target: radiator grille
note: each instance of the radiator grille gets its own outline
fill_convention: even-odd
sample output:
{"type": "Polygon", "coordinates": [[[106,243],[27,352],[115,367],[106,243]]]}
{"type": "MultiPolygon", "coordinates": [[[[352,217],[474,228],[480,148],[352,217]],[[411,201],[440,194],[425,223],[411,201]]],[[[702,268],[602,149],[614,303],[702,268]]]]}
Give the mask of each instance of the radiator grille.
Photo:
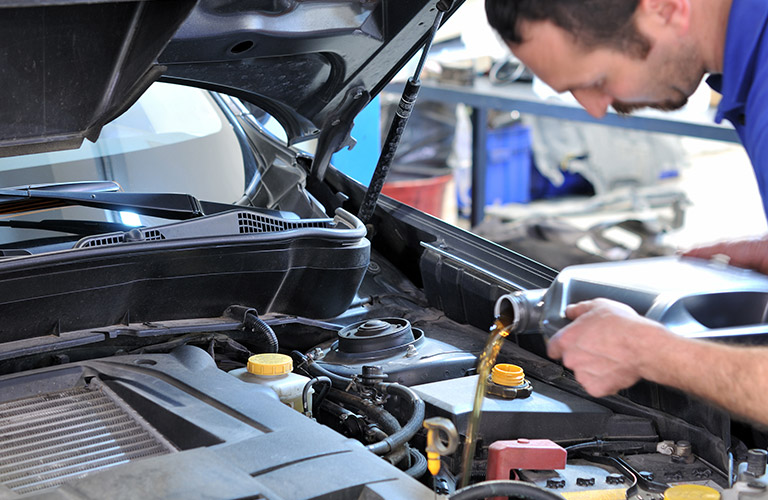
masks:
{"type": "Polygon", "coordinates": [[[126,409],[123,402],[107,388],[96,383],[92,386],[45,394],[0,404],[0,483],[18,493],[25,493],[57,486],[92,472],[141,458],[169,453],[176,450],[141,417],[126,409]]]}

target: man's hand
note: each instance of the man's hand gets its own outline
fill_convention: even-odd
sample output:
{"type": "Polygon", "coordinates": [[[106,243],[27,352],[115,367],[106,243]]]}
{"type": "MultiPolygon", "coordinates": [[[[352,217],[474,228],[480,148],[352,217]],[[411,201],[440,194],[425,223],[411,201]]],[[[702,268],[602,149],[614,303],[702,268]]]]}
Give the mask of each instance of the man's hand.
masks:
{"type": "Polygon", "coordinates": [[[683,256],[708,259],[718,254],[723,254],[730,257],[730,264],[739,267],[755,270],[764,274],[768,274],[768,236],[757,239],[753,239],[723,242],[692,249],[684,253],[683,256]]]}
{"type": "Polygon", "coordinates": [[[557,359],[562,358],[564,366],[574,371],[576,379],[592,395],[598,397],[609,395],[634,384],[643,376],[643,368],[655,350],[664,348],[664,341],[672,335],[661,325],[640,316],[628,306],[611,300],[599,298],[567,306],[566,314],[573,322],[561,329],[548,343],[548,356],[557,359]]]}

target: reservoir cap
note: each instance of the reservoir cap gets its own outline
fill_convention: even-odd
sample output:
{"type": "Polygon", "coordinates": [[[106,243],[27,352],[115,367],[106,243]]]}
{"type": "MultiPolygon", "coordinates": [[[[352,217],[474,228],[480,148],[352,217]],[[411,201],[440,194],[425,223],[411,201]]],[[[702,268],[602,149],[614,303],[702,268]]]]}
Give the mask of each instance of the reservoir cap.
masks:
{"type": "Polygon", "coordinates": [[[291,372],[293,368],[292,358],[287,355],[275,353],[263,353],[249,357],[247,365],[247,371],[252,374],[259,375],[274,376],[286,374],[291,372]]]}

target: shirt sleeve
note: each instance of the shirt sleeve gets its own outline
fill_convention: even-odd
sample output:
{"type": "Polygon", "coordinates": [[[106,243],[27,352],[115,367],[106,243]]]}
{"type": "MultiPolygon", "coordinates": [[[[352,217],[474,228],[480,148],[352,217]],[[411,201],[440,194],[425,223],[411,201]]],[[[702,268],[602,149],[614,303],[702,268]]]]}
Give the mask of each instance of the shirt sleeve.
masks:
{"type": "Polygon", "coordinates": [[[743,118],[744,124],[742,131],[742,139],[752,164],[765,211],[768,215],[768,51],[768,47],[764,46],[760,53],[761,62],[757,64],[757,70],[749,92],[743,118]]]}

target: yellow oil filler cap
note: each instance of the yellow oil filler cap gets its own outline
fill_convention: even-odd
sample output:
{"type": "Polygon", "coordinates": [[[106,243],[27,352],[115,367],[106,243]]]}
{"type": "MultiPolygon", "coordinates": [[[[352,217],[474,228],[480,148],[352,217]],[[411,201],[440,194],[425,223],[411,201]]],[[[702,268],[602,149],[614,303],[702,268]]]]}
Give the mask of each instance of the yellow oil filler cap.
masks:
{"type": "Polygon", "coordinates": [[[525,384],[525,375],[523,369],[517,365],[502,363],[494,365],[491,374],[491,379],[493,383],[503,386],[510,387],[516,387],[525,384]]]}
{"type": "Polygon", "coordinates": [[[265,353],[250,356],[247,363],[247,371],[253,375],[272,376],[283,375],[291,372],[293,368],[292,358],[287,355],[275,353],[265,353]]]}
{"type": "Polygon", "coordinates": [[[700,485],[686,484],[673,486],[665,490],[664,495],[664,500],[720,500],[721,496],[717,490],[711,487],[700,485]]]}

